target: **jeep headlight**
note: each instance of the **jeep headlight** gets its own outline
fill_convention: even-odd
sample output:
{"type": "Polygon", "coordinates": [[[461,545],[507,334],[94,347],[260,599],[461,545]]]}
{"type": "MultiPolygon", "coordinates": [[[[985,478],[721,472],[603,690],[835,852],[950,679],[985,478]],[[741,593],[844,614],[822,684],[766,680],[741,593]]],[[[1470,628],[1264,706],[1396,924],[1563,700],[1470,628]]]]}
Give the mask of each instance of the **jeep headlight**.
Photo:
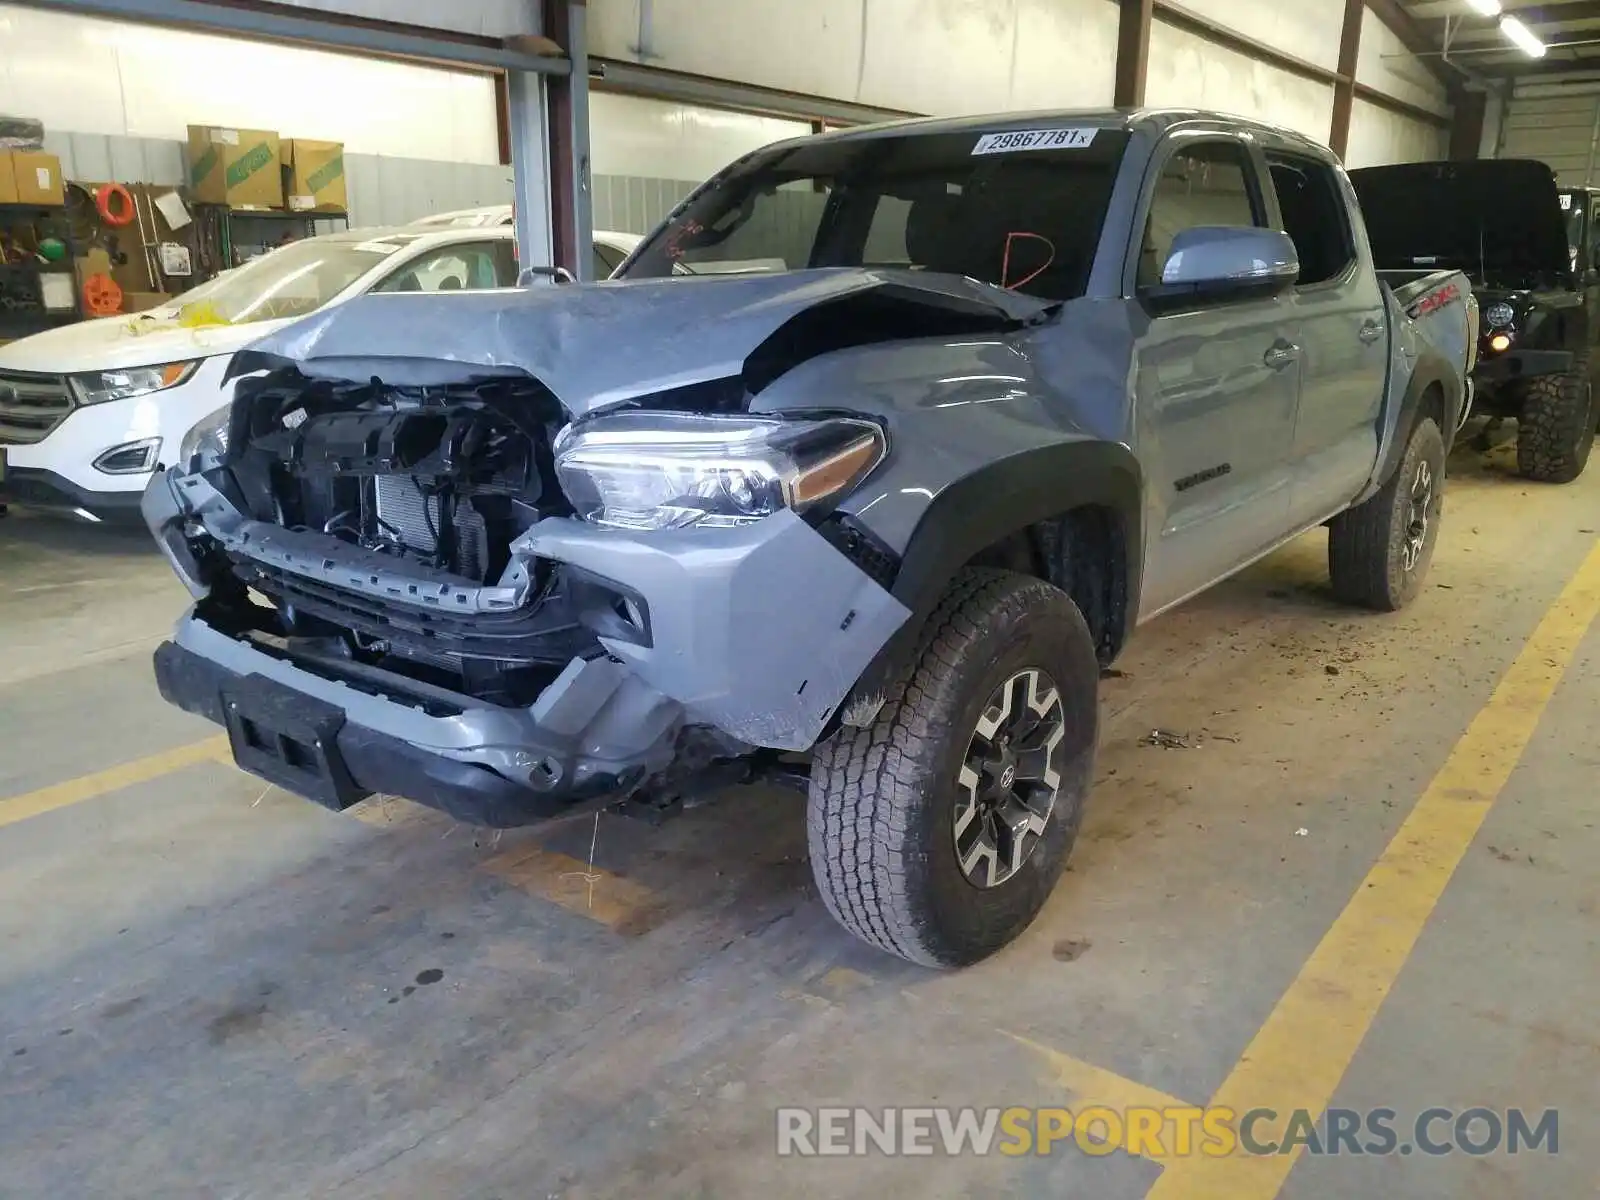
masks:
{"type": "Polygon", "coordinates": [[[208,462],[220,461],[226,454],[228,442],[228,429],[231,411],[231,406],[224,406],[203,419],[191,428],[181,441],[178,459],[179,467],[187,468],[197,454],[208,462]]]}
{"type": "Polygon", "coordinates": [[[1483,313],[1484,322],[1490,330],[1496,330],[1508,327],[1514,323],[1516,314],[1514,307],[1510,303],[1498,302],[1488,306],[1483,313]]]}
{"type": "Polygon", "coordinates": [[[154,366],[126,368],[73,375],[69,381],[79,405],[91,405],[140,396],[174,387],[186,381],[200,365],[200,359],[154,366]]]}
{"type": "Polygon", "coordinates": [[[559,482],[580,517],[600,525],[637,530],[749,524],[783,508],[804,511],[844,495],[881,463],[887,448],[884,432],[872,422],[846,418],[810,420],[692,415],[652,411],[637,411],[596,418],[564,429],[554,445],[559,482]]]}

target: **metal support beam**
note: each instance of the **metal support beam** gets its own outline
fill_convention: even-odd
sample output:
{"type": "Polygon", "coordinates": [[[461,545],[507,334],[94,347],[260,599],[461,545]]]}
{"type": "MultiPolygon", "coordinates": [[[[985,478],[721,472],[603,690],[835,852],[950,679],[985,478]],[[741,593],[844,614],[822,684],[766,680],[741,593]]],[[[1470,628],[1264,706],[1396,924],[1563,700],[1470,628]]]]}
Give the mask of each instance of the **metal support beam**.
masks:
{"type": "Polygon", "coordinates": [[[547,116],[543,80],[532,72],[514,71],[508,74],[508,110],[511,138],[513,174],[513,197],[518,255],[521,266],[553,267],[548,156],[547,116]]]}
{"type": "Polygon", "coordinates": [[[384,22],[347,18],[269,3],[236,4],[193,0],[19,0],[29,7],[162,25],[180,29],[318,47],[412,61],[559,76],[571,71],[568,60],[509,47],[496,40],[384,22]]]}
{"type": "Polygon", "coordinates": [[[1144,106],[1148,73],[1149,46],[1155,8],[1154,0],[1119,0],[1120,13],[1114,88],[1114,102],[1117,107],[1135,108],[1144,106]]]}
{"type": "Polygon", "coordinates": [[[1347,152],[1354,102],[1361,36],[1366,9],[1365,0],[1345,0],[1345,5],[1337,67],[1339,78],[1335,84],[1333,109],[1329,145],[1342,159],[1347,152]]]}
{"type": "Polygon", "coordinates": [[[836,100],[646,66],[616,60],[590,58],[590,83],[597,90],[803,121],[825,120],[832,127],[853,126],[925,115],[918,113],[836,100]]]}
{"type": "Polygon", "coordinates": [[[1236,32],[1168,0],[1153,0],[1154,19],[1248,58],[1300,77],[1331,85],[1339,80],[1336,72],[1279,50],[1258,40],[1236,32]]]}
{"type": "Polygon", "coordinates": [[[1489,98],[1486,92],[1463,92],[1456,99],[1453,120],[1450,133],[1450,159],[1460,161],[1474,160],[1479,157],[1489,98]]]}
{"type": "Polygon", "coordinates": [[[593,277],[593,239],[586,0],[544,0],[543,21],[547,36],[566,49],[574,72],[564,79],[552,80],[547,90],[552,237],[555,264],[567,269],[579,281],[593,277]]]}
{"type": "Polygon", "coordinates": [[[1435,42],[1399,0],[1366,0],[1367,5],[1382,22],[1394,33],[1409,52],[1418,57],[1424,66],[1454,95],[1461,85],[1461,76],[1442,60],[1438,46],[1435,42]]]}

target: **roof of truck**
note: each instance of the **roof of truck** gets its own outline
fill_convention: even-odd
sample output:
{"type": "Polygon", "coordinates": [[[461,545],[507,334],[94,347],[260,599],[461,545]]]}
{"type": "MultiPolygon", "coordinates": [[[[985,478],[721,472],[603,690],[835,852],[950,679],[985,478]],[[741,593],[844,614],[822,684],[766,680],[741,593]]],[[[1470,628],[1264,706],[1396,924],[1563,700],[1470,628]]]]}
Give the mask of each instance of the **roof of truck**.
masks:
{"type": "Polygon", "coordinates": [[[867,139],[884,135],[986,133],[1074,125],[1102,128],[1141,129],[1160,134],[1171,128],[1199,121],[1219,121],[1246,130],[1268,133],[1327,150],[1325,144],[1292,129],[1225,112],[1186,108],[1144,108],[1055,109],[997,113],[960,117],[912,118],[848,128],[812,136],[830,140],[867,139]]]}

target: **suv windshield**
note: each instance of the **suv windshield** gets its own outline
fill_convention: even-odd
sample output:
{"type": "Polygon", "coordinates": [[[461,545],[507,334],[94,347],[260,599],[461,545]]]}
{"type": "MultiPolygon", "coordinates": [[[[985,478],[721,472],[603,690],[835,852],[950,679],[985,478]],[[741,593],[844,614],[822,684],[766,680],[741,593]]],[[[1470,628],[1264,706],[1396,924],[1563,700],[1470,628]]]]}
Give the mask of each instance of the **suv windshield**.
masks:
{"type": "Polygon", "coordinates": [[[899,268],[961,275],[1044,299],[1066,300],[1083,294],[1127,134],[1117,129],[1043,127],[1012,133],[913,134],[813,140],[758,152],[711,181],[653,234],[624,273],[626,278],[766,272],[835,267],[899,268]]]}
{"type": "Polygon", "coordinates": [[[375,240],[370,242],[334,241],[315,238],[284,246],[247,263],[182,296],[182,303],[206,303],[229,323],[239,324],[302,316],[316,311],[391,255],[404,248],[404,241],[375,240]]]}

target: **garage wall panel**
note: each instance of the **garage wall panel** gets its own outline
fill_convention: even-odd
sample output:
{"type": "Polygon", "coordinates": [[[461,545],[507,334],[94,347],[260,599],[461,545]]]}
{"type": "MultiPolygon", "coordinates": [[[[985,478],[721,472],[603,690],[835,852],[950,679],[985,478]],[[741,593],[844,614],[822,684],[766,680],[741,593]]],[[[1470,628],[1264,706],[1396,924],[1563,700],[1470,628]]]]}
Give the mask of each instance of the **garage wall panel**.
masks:
{"type": "Polygon", "coordinates": [[[1279,51],[1330,70],[1336,70],[1342,29],[1344,0],[1179,0],[1177,7],[1279,51]]]}
{"type": "Polygon", "coordinates": [[[1449,131],[1434,125],[1358,99],[1354,103],[1345,162],[1348,167],[1355,168],[1396,163],[1437,160],[1449,157],[1449,131]]]}
{"type": "Polygon", "coordinates": [[[277,0],[293,7],[434,28],[483,36],[501,37],[536,32],[532,19],[535,9],[529,0],[451,0],[448,4],[435,0],[277,0]]]}
{"type": "Polygon", "coordinates": [[[1287,126],[1320,141],[1326,141],[1331,127],[1333,88],[1262,63],[1160,22],[1152,29],[1147,100],[1148,104],[1209,108],[1287,126]]]}
{"type": "Polygon", "coordinates": [[[1448,115],[1451,109],[1444,85],[1420,59],[1408,52],[1398,36],[1369,9],[1364,16],[1356,75],[1358,81],[1385,94],[1433,112],[1448,115]]]}
{"type": "Polygon", "coordinates": [[[734,0],[590,0],[591,53],[690,73],[913,112],[953,115],[1021,107],[1103,106],[1110,103],[1118,8],[1108,0],[734,0]]]}
{"type": "Polygon", "coordinates": [[[591,93],[591,158],[593,172],[700,181],[747,153],[771,143],[812,132],[808,123],[595,91],[591,93]]]}
{"type": "Polygon", "coordinates": [[[1580,186],[1600,176],[1600,96],[1600,91],[1592,89],[1582,91],[1541,89],[1518,91],[1506,107],[1501,134],[1500,157],[1539,159],[1552,167],[1565,185],[1580,186]]]}
{"type": "Polygon", "coordinates": [[[274,129],[285,135],[339,140],[354,152],[491,164],[498,162],[493,83],[484,76],[0,4],[0,45],[28,50],[0,54],[0,112],[38,117],[48,129],[123,137],[181,139],[189,123],[274,129]]]}

